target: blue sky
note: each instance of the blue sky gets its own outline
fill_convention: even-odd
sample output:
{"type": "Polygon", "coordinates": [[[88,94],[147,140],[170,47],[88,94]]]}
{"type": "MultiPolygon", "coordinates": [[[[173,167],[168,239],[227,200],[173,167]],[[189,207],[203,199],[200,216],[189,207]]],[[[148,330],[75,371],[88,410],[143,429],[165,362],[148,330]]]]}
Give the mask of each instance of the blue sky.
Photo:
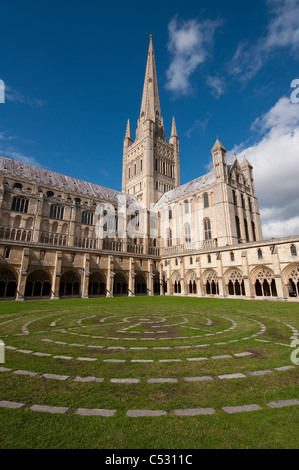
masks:
{"type": "Polygon", "coordinates": [[[175,116],[180,139],[182,184],[207,172],[211,162],[211,149],[217,136],[228,151],[229,162],[235,151],[240,159],[245,155],[254,166],[257,193],[262,210],[264,234],[266,238],[299,234],[299,105],[291,102],[291,82],[299,77],[299,0],[208,0],[183,2],[174,0],[144,2],[55,1],[27,1],[1,0],[0,77],[6,85],[6,103],[0,105],[0,154],[115,189],[121,190],[122,148],[128,117],[134,135],[140,107],[149,40],[149,34],[153,37],[161,105],[167,138],[170,134],[172,116],[175,116]]]}

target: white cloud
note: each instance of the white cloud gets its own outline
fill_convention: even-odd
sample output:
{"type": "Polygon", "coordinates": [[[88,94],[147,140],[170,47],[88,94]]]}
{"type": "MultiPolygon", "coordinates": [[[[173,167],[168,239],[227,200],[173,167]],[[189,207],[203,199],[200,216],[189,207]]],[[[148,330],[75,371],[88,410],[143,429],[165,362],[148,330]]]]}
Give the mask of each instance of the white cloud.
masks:
{"type": "Polygon", "coordinates": [[[211,88],[211,92],[214,97],[217,98],[221,97],[226,91],[226,83],[224,77],[220,76],[208,76],[207,79],[207,85],[211,88]]]}
{"type": "Polygon", "coordinates": [[[248,148],[238,149],[242,157],[244,154],[253,167],[256,191],[260,204],[264,234],[265,238],[272,238],[299,234],[299,186],[298,182],[299,170],[299,105],[293,104],[287,97],[282,97],[265,115],[256,120],[252,128],[263,132],[263,136],[257,144],[248,148]]]}
{"type": "Polygon", "coordinates": [[[170,22],[168,26],[169,36],[168,49],[172,56],[172,61],[166,73],[167,77],[167,81],[166,88],[172,91],[184,94],[188,94],[191,90],[190,77],[197,67],[204,62],[208,58],[213,41],[216,28],[222,24],[222,20],[207,20],[199,21],[197,18],[179,22],[176,15],[170,22]]]}
{"type": "Polygon", "coordinates": [[[27,156],[16,147],[12,142],[19,139],[9,135],[4,131],[0,131],[0,154],[1,156],[9,158],[36,166],[41,166],[37,160],[33,157],[27,156]]]}
{"type": "Polygon", "coordinates": [[[6,101],[9,101],[15,103],[20,103],[32,106],[39,107],[43,107],[46,103],[43,101],[39,99],[31,98],[25,96],[17,90],[16,90],[11,87],[6,85],[5,90],[5,97],[6,101]]]}
{"type": "Polygon", "coordinates": [[[254,77],[264,65],[271,54],[276,50],[280,48],[289,48],[296,52],[299,45],[299,0],[268,0],[268,6],[272,16],[269,22],[266,35],[262,37],[254,44],[250,46],[247,42],[243,42],[238,45],[236,52],[229,66],[229,70],[231,74],[238,76],[241,81],[246,81],[254,77]]]}

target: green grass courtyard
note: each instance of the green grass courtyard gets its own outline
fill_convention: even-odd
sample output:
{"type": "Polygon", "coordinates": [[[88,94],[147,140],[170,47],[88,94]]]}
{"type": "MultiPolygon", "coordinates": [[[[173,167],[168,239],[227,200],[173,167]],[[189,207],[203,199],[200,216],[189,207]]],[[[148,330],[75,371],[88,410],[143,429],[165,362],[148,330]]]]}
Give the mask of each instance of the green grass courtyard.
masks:
{"type": "Polygon", "coordinates": [[[107,299],[75,299],[54,301],[4,302],[0,304],[0,337],[5,343],[5,363],[0,365],[0,412],[2,433],[0,448],[83,449],[216,449],[299,448],[299,366],[292,362],[291,355],[295,349],[290,343],[299,338],[299,303],[290,303],[163,297],[138,297],[107,299]]]}

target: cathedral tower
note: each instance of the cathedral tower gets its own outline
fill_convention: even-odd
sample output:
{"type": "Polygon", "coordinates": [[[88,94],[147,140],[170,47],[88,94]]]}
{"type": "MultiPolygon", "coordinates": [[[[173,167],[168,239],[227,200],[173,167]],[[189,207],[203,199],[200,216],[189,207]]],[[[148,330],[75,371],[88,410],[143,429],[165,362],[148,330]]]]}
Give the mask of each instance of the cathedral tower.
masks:
{"type": "Polygon", "coordinates": [[[134,143],[131,137],[130,121],[128,121],[125,139],[124,139],[123,162],[122,193],[123,192],[135,195],[139,201],[149,210],[151,204],[157,202],[164,193],[171,190],[180,185],[180,172],[179,139],[177,134],[175,121],[173,117],[171,136],[168,142],[165,138],[165,131],[162,118],[160,104],[156,69],[152,38],[151,35],[150,40],[141,105],[140,116],[137,123],[136,137],[134,143]]]}

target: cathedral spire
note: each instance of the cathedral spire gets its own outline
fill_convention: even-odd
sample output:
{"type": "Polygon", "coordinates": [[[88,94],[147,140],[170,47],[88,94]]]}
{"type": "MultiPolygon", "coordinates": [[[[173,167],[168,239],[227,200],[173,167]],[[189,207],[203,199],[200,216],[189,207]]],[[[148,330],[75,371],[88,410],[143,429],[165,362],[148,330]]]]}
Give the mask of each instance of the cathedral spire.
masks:
{"type": "Polygon", "coordinates": [[[175,119],[174,116],[172,122],[171,137],[177,137],[177,132],[175,119]]]}
{"type": "Polygon", "coordinates": [[[127,125],[125,138],[127,138],[131,139],[131,131],[130,124],[130,120],[128,119],[127,125]]]}
{"type": "Polygon", "coordinates": [[[153,47],[152,35],[150,35],[150,41],[147,62],[146,69],[143,92],[141,108],[140,115],[140,121],[148,119],[152,120],[153,122],[161,120],[161,111],[159,97],[157,77],[155,62],[154,52],[153,47]]]}

